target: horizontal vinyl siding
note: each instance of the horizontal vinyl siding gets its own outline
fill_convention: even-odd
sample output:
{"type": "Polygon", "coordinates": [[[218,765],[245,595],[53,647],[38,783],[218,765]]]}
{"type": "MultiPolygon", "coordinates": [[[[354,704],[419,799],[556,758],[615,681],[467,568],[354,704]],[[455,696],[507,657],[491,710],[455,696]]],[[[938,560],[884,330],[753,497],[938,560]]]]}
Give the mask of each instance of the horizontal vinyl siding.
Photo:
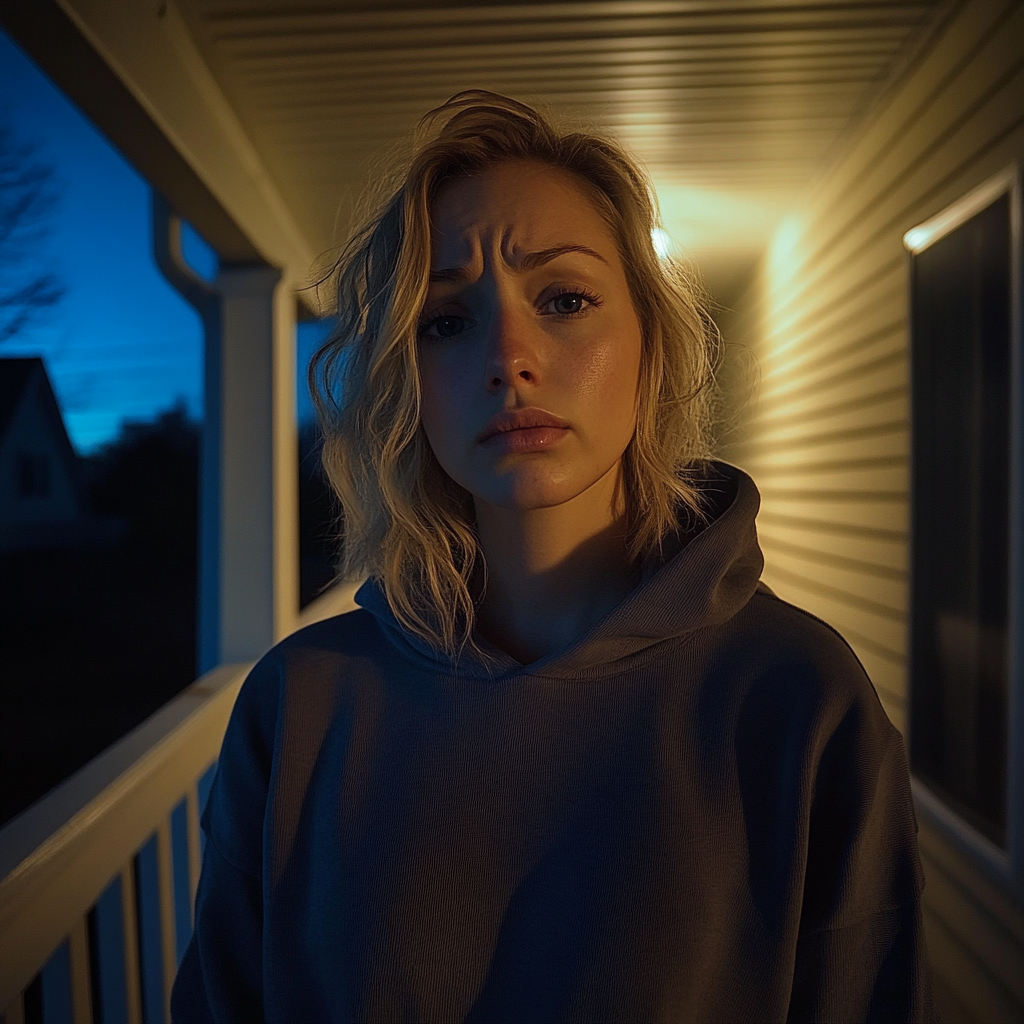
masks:
{"type": "Polygon", "coordinates": [[[1005,898],[1004,894],[959,852],[955,850],[924,821],[919,830],[919,848],[927,879],[925,915],[928,944],[939,990],[945,997],[943,1024],[1003,1022],[1018,1022],[1024,1018],[1024,975],[1021,952],[1024,947],[1024,912],[1005,898]]]}
{"type": "MultiPolygon", "coordinates": [[[[902,235],[1012,162],[1024,163],[1024,4],[991,0],[965,0],[807,200],[780,229],[725,340],[754,354],[757,381],[752,402],[732,419],[731,441],[723,453],[752,473],[764,497],[758,527],[766,557],[765,580],[777,593],[835,625],[868,669],[888,715],[902,731],[907,716],[907,674],[909,382],[906,267],[902,235]]],[[[926,893],[929,940],[948,1022],[1024,1021],[1024,931],[1016,908],[1010,926],[964,861],[942,853],[944,839],[930,832],[921,850],[929,881],[926,893]]]]}

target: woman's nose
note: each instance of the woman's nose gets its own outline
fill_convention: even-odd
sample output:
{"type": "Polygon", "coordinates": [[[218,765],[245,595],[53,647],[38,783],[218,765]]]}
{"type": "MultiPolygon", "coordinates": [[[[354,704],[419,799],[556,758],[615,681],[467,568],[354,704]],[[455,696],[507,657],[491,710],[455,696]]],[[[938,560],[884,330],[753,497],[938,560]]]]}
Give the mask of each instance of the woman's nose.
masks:
{"type": "Polygon", "coordinates": [[[494,393],[504,388],[538,384],[540,380],[539,355],[533,334],[534,325],[523,315],[512,310],[498,308],[492,321],[485,371],[488,390],[494,393]]]}

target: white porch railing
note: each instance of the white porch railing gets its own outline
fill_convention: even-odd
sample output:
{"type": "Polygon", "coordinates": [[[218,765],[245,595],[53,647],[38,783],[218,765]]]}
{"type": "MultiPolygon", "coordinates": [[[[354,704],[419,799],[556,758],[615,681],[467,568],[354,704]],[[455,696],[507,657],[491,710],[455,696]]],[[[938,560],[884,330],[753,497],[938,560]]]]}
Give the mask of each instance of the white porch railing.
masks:
{"type": "MultiPolygon", "coordinates": [[[[201,859],[199,820],[234,700],[250,664],[220,666],[199,679],[133,731],[0,830],[0,1005],[3,1024],[22,1024],[40,1019],[46,1024],[154,1024],[169,1020],[169,995],[178,964],[191,934],[193,906],[201,859]]],[[[354,587],[347,584],[325,594],[301,615],[301,625],[352,609],[354,587]]]]}
{"type": "Polygon", "coordinates": [[[191,909],[200,863],[199,816],[230,712],[249,665],[232,665],[209,672],[137,728],[0,831],[0,1005],[5,1007],[4,1024],[21,1024],[39,1001],[45,1023],[91,1024],[95,1005],[102,1021],[151,1022],[164,1019],[181,946],[191,933],[191,909]]]}

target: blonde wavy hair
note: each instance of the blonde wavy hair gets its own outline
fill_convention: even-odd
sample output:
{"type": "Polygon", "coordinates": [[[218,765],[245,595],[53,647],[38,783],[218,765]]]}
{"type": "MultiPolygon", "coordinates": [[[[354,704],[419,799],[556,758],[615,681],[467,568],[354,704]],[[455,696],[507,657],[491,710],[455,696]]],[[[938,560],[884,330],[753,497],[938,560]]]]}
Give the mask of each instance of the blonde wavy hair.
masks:
{"type": "Polygon", "coordinates": [[[420,120],[410,162],[378,187],[373,206],[336,261],[328,277],[337,282],[337,326],[310,363],[309,380],[324,437],[322,465],[343,509],[343,544],[340,577],[377,576],[393,612],[404,628],[453,655],[471,641],[475,616],[474,571],[482,566],[471,495],[447,476],[435,458],[420,422],[418,323],[429,285],[431,204],[443,184],[509,159],[539,161],[572,173],[609,226],[618,246],[643,337],[636,430],[622,458],[630,557],[638,560],[658,550],[663,537],[702,512],[695,482],[710,455],[713,383],[718,337],[693,271],[684,263],[658,258],[651,238],[658,221],[653,190],[643,170],[615,141],[592,130],[561,129],[533,107],[497,94],[477,90],[459,93],[420,120]]]}

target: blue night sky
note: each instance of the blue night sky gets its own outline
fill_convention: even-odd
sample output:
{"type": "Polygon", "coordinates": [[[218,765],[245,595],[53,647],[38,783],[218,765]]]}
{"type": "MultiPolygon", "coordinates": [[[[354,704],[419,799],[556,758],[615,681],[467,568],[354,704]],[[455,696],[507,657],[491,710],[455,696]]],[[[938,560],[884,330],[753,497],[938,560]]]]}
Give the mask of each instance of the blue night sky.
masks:
{"type": "MultiPolygon", "coordinates": [[[[45,361],[73,443],[85,455],[117,435],[122,421],[148,419],[183,399],[193,417],[202,415],[202,331],[198,316],[162,277],[151,255],[150,188],[145,180],[9,38],[0,31],[0,89],[4,112],[18,140],[39,145],[39,156],[54,166],[60,202],[43,255],[66,287],[65,298],[44,320],[2,346],[0,356],[41,355],[45,361]]],[[[215,272],[216,258],[195,234],[186,241],[186,259],[207,277],[215,272]]],[[[320,331],[315,323],[299,330],[300,365],[304,365],[320,331]]],[[[303,419],[312,413],[300,372],[299,413],[303,419]]]]}

